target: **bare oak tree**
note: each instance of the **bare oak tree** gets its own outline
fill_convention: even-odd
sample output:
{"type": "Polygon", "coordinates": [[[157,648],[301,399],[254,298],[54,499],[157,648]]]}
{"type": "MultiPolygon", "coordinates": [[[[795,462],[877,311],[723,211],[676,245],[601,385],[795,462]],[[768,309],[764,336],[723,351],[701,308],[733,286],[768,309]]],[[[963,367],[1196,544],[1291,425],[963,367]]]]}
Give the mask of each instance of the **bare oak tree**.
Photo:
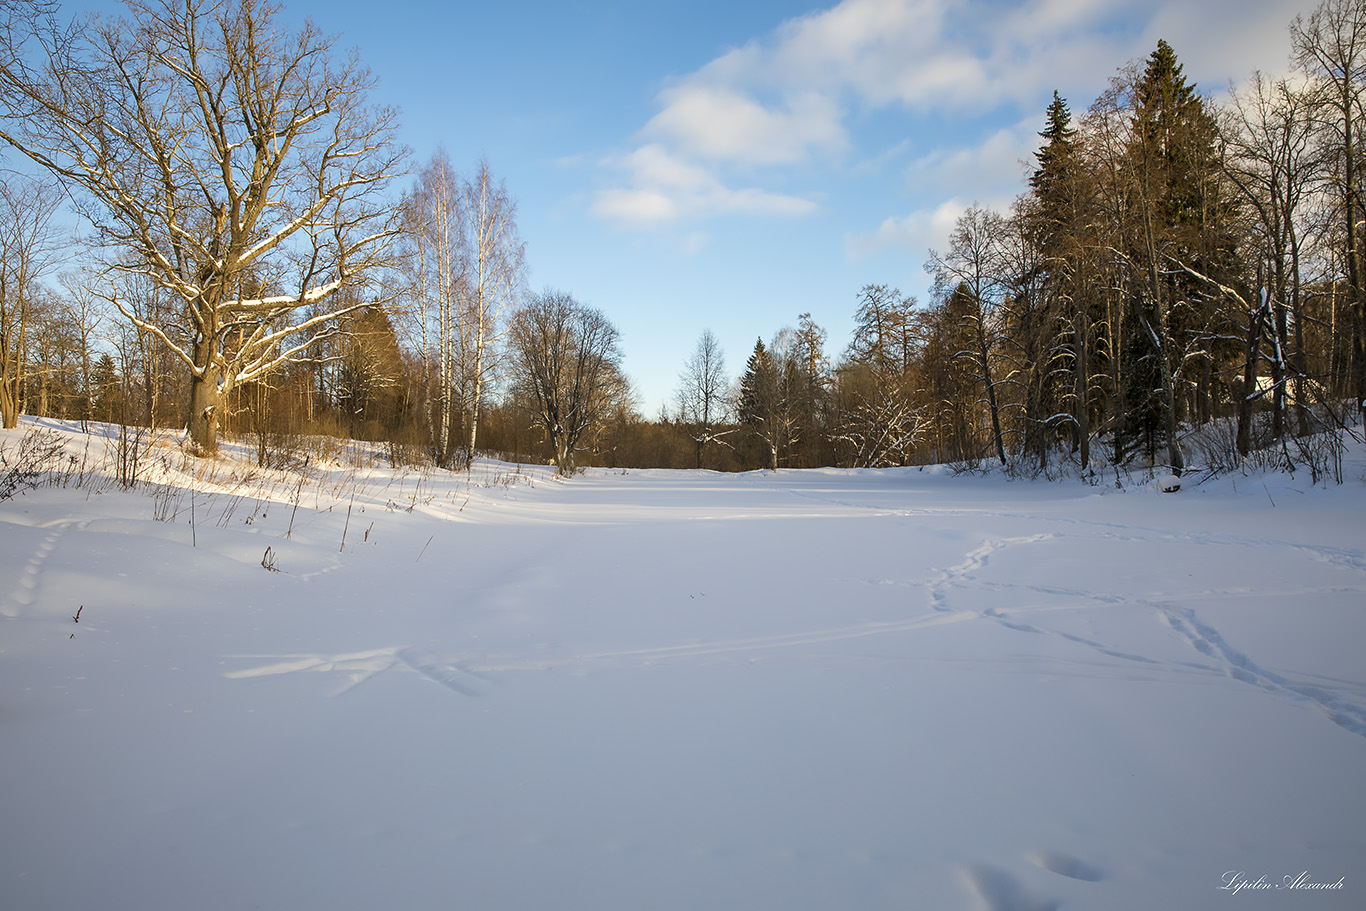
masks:
{"type": "Polygon", "coordinates": [[[113,270],[144,276],[173,294],[184,308],[184,339],[122,307],[124,317],[172,351],[192,375],[188,427],[191,441],[204,453],[215,452],[219,403],[235,385],[261,378],[287,361],[300,359],[347,308],[329,304],[340,287],[361,282],[392,240],[394,210],[381,198],[403,155],[392,139],[394,113],[366,102],[373,78],[353,54],[337,55],[333,43],[311,24],[291,33],[269,0],[127,0],[128,19],[89,18],[69,31],[31,26],[0,54],[0,139],[61,179],[108,252],[113,270]]]}
{"type": "Polygon", "coordinates": [[[571,295],[553,289],[535,295],[511,318],[510,337],[513,386],[519,396],[532,408],[534,419],[551,443],[558,475],[567,476],[575,472],[575,455],[584,436],[614,415],[618,404],[630,396],[627,384],[621,372],[617,330],[604,314],[575,300],[571,295]]]}

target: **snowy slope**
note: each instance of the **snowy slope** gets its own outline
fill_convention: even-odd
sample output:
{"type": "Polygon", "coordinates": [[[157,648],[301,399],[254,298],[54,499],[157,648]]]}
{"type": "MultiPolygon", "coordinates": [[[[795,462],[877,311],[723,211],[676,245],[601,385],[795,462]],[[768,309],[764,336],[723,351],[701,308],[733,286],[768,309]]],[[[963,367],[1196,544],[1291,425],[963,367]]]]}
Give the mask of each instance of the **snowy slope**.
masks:
{"type": "MultiPolygon", "coordinates": [[[[559,483],[544,469],[480,462],[469,476],[315,464],[308,481],[230,461],[200,466],[158,448],[150,484],[126,492],[106,482],[36,489],[0,504],[0,900],[5,909],[948,909],[1357,908],[1366,906],[1366,486],[1359,452],[1341,488],[1275,475],[1218,480],[1172,494],[1070,483],[1025,483],[916,470],[753,473],[595,472],[559,483]]],[[[88,454],[86,438],[67,427],[71,452],[88,454]]]]}

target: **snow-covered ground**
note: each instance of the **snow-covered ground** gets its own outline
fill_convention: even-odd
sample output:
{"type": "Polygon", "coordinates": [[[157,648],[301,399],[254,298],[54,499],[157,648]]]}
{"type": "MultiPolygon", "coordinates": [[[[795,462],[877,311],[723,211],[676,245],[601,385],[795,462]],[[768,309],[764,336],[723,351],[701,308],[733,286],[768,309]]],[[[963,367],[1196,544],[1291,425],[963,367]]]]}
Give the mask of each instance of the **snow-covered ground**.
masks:
{"type": "MultiPolygon", "coordinates": [[[[0,504],[0,905],[7,909],[687,909],[1326,909],[1366,907],[1366,471],[1355,450],[1343,486],[1313,487],[1306,476],[1239,475],[1165,494],[1149,487],[1013,481],[916,470],[749,473],[597,471],[559,483],[544,469],[478,462],[469,476],[314,463],[309,477],[251,472],[229,457],[199,465],[161,447],[148,456],[148,478],[177,485],[198,470],[198,489],[150,484],[128,492],[89,476],[82,486],[42,486],[0,504]]],[[[71,452],[85,454],[86,438],[66,427],[71,452]]]]}

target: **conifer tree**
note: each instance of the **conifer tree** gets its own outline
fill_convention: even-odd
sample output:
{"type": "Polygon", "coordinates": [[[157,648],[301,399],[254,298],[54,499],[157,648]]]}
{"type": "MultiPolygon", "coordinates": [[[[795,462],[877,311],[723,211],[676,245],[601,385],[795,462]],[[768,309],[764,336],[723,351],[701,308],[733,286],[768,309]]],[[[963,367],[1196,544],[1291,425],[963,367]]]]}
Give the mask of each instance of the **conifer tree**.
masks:
{"type": "Polygon", "coordinates": [[[1133,197],[1135,236],[1131,237],[1130,258],[1143,273],[1125,318],[1131,326],[1123,349],[1129,362],[1146,366],[1128,377],[1126,396],[1129,410],[1139,415],[1138,425],[1125,428],[1147,434],[1150,419],[1161,423],[1169,468],[1178,475],[1185,465],[1175,429],[1189,403],[1198,419],[1208,415],[1215,342],[1234,333],[1214,295],[1181,270],[1186,265],[1216,279],[1229,277],[1236,268],[1235,244],[1231,236],[1231,213],[1221,185],[1216,126],[1167,41],[1158,42],[1132,92],[1130,168],[1134,178],[1133,197]],[[1149,362],[1156,373],[1147,374],[1149,362]]]}
{"type": "Polygon", "coordinates": [[[1033,201],[1028,224],[1022,227],[1037,246],[1043,263],[1041,281],[1047,314],[1056,332],[1045,356],[1051,361],[1056,356],[1070,365],[1070,394],[1058,393],[1061,400],[1070,401],[1075,450],[1084,471],[1090,462],[1090,397],[1094,350],[1093,328],[1104,316],[1096,312],[1096,300],[1090,286],[1098,270],[1092,267],[1093,253],[1098,247],[1091,235],[1096,209],[1092,181],[1082,157],[1076,129],[1072,125],[1072,115],[1064,99],[1056,91],[1046,113],[1046,128],[1039,134],[1044,143],[1035,154],[1038,166],[1029,179],[1033,201]]]}
{"type": "Polygon", "coordinates": [[[780,368],[761,339],[757,339],[755,347],[746,365],[746,370],[740,381],[738,409],[740,421],[750,428],[752,437],[763,443],[768,468],[775,471],[778,467],[782,410],[784,406],[782,378],[780,368]]]}

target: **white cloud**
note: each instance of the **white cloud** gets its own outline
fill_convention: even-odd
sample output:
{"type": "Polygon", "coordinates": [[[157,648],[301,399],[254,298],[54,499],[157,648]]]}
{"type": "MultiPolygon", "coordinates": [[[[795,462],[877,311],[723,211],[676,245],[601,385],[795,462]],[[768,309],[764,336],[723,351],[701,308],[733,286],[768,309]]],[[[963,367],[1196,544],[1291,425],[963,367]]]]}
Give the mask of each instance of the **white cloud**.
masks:
{"type": "Polygon", "coordinates": [[[1001,196],[1018,192],[1034,162],[1033,154],[1039,146],[1038,131],[1044,126],[1044,117],[1041,111],[1038,116],[1034,116],[1008,127],[998,129],[979,144],[968,147],[938,149],[913,162],[908,170],[908,181],[914,184],[936,186],[954,193],[1001,196]]]}
{"type": "Polygon", "coordinates": [[[590,207],[592,214],[619,222],[638,224],[647,224],[671,221],[681,215],[681,206],[665,192],[652,189],[625,189],[613,188],[599,192],[590,207]]]}
{"type": "Polygon", "coordinates": [[[648,144],[623,157],[607,162],[626,177],[630,187],[609,189],[599,193],[590,208],[593,214],[620,222],[640,226],[660,224],[682,219],[731,214],[790,216],[807,214],[817,207],[810,200],[753,188],[731,189],[705,167],[686,161],[659,144],[648,144]]]}
{"type": "Polygon", "coordinates": [[[838,151],[848,145],[839,110],[831,99],[811,92],[785,99],[780,109],[767,108],[732,86],[685,83],[665,91],[661,97],[667,104],[640,132],[643,137],[670,145],[681,153],[707,160],[759,165],[790,164],[805,160],[812,150],[838,151]]]}
{"type": "Polygon", "coordinates": [[[930,248],[943,248],[958,219],[969,206],[960,199],[952,198],[932,208],[915,211],[903,217],[888,217],[871,234],[851,234],[845,237],[846,256],[857,262],[888,250],[904,251],[915,257],[923,257],[930,248]]]}

